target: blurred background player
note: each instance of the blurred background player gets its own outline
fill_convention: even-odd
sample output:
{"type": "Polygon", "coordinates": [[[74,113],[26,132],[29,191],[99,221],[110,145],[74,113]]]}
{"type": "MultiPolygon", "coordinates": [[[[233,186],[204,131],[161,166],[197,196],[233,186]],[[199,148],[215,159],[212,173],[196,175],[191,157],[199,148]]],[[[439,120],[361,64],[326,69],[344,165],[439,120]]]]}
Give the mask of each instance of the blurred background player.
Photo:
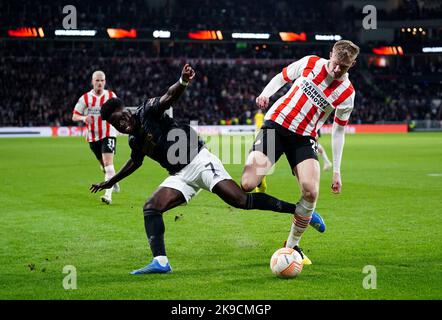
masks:
{"type": "Polygon", "coordinates": [[[241,186],[246,191],[253,190],[282,154],[285,154],[290,164],[292,173],[297,178],[302,194],[297,206],[289,235],[285,245],[295,249],[302,255],[302,251],[298,246],[302,235],[311,221],[319,194],[320,174],[320,168],[318,159],[317,132],[322,126],[330,115],[335,112],[332,131],[333,175],[331,188],[334,193],[340,193],[342,184],[340,173],[340,168],[345,136],[345,129],[354,105],[355,92],[347,72],[350,68],[354,66],[359,52],[359,47],[349,40],[340,40],[334,44],[328,60],[314,55],[306,56],[286,67],[270,81],[256,100],[257,106],[263,109],[269,106],[269,98],[287,83],[293,83],[289,91],[275,102],[266,114],[264,123],[249,155],[242,175],[241,186]],[[269,136],[274,136],[274,141],[267,141],[269,136]]]}
{"type": "MultiPolygon", "coordinates": [[[[105,174],[105,180],[108,180],[115,175],[115,171],[113,163],[113,158],[116,151],[116,136],[117,132],[115,128],[107,122],[102,120],[100,112],[101,107],[108,99],[116,97],[115,93],[110,90],[105,90],[106,80],[104,72],[98,70],[93,73],[92,78],[92,83],[93,89],[81,96],[76,105],[73,112],[73,121],[81,121],[86,124],[88,129],[87,140],[92,151],[99,162],[102,170],[105,174]]],[[[113,188],[105,190],[105,195],[101,196],[101,201],[107,204],[111,204],[112,200],[112,191],[119,192],[121,188],[116,183],[113,188]]]]}
{"type": "MultiPolygon", "coordinates": [[[[258,134],[264,122],[264,114],[261,109],[258,109],[258,110],[254,117],[255,131],[255,139],[258,134]]],[[[264,176],[259,184],[255,189],[255,192],[260,192],[265,193],[267,189],[267,187],[266,176],[264,176]]]]}
{"type": "MultiPolygon", "coordinates": [[[[318,153],[321,157],[323,160],[323,171],[328,171],[332,168],[332,164],[328,157],[324,147],[318,142],[318,153]]],[[[321,133],[319,129],[318,132],[318,141],[321,136],[321,133]]]]}

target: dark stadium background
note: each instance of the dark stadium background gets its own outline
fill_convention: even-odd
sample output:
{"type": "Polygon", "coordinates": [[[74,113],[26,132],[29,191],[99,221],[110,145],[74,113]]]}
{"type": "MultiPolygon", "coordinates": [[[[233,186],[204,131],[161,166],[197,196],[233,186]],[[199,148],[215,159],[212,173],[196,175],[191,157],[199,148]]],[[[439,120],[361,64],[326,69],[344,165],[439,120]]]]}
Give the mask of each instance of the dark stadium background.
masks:
{"type": "Polygon", "coordinates": [[[342,0],[338,1],[234,1],[168,0],[142,1],[26,1],[1,1],[0,6],[0,126],[72,126],[71,114],[77,99],[90,88],[91,73],[98,68],[107,74],[108,87],[115,91],[128,105],[137,105],[146,97],[162,93],[169,84],[175,81],[182,65],[189,61],[198,72],[195,82],[175,108],[175,115],[185,120],[198,120],[200,124],[251,124],[255,110],[254,100],[269,80],[286,65],[308,54],[316,54],[327,58],[333,41],[315,41],[315,35],[339,35],[360,45],[362,52],[357,64],[349,75],[357,92],[354,112],[351,118],[352,124],[407,123],[413,129],[440,129],[442,117],[442,52],[423,53],[423,47],[442,48],[442,1],[415,0],[377,1],[342,0]],[[63,28],[63,7],[69,4],[77,8],[77,29],[97,30],[95,37],[55,36],[54,31],[63,28]],[[377,10],[377,30],[365,30],[361,24],[364,18],[363,7],[368,4],[374,5],[377,10]],[[136,29],[137,38],[110,39],[107,28],[136,29]],[[232,32],[270,33],[268,40],[231,39],[232,32]],[[189,32],[196,32],[211,29],[216,39],[202,40],[189,39],[189,32]],[[283,42],[279,36],[279,32],[293,32],[300,36],[296,42],[283,42]],[[154,38],[154,30],[166,30],[171,32],[170,38],[154,38]],[[24,27],[32,36],[19,37],[10,35],[11,31],[22,31],[24,27]],[[220,41],[216,31],[221,31],[222,37],[220,41]]]}

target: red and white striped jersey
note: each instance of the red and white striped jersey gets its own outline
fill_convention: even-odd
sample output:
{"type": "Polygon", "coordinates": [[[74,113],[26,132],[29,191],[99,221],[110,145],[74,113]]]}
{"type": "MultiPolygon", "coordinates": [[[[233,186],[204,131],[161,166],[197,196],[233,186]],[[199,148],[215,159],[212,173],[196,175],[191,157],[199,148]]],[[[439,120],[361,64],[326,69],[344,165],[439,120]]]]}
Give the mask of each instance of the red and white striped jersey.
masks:
{"type": "Polygon", "coordinates": [[[283,68],[282,73],[283,77],[286,82],[293,82],[293,85],[287,93],[275,102],[266,114],[265,120],[271,120],[300,135],[316,137],[317,133],[332,112],[335,111],[335,116],[334,121],[338,124],[344,126],[347,124],[354,105],[355,92],[347,73],[339,80],[335,80],[326,72],[326,65],[328,60],[315,56],[307,56],[283,68]]]}
{"type": "Polygon", "coordinates": [[[100,112],[101,107],[108,99],[116,97],[115,93],[110,90],[103,90],[102,96],[96,96],[93,90],[91,90],[80,97],[74,109],[73,113],[84,116],[90,115],[93,120],[91,124],[88,124],[88,128],[87,141],[92,142],[98,141],[107,137],[116,137],[117,131],[115,128],[106,121],[102,120],[100,112]]]}

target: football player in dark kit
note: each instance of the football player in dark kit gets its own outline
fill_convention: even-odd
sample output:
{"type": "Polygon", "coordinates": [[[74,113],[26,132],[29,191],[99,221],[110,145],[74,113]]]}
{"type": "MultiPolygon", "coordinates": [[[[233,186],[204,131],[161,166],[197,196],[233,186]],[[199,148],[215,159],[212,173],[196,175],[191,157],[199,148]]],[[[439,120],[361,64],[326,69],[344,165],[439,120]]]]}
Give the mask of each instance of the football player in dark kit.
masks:
{"type": "Polygon", "coordinates": [[[294,214],[296,205],[285,202],[263,193],[245,193],[231,177],[227,172],[219,159],[205,148],[204,143],[189,125],[180,123],[164,113],[179,98],[195,75],[195,71],[187,64],[183,68],[179,81],[172,85],[163,96],[149,99],[139,106],[134,114],[125,108],[123,103],[119,98],[110,99],[101,107],[101,117],[110,123],[120,132],[129,134],[129,143],[131,150],[130,158],[117,174],[109,180],[98,184],[93,184],[90,189],[93,193],[101,190],[110,188],[116,183],[131,174],[141,166],[145,155],[156,161],[163,167],[167,169],[170,174],[146,202],[143,207],[145,228],[150,247],[154,258],[151,263],[143,268],[130,272],[134,274],[161,273],[171,272],[171,268],[166,255],[164,236],[165,229],[162,214],[173,208],[189,201],[201,188],[213,192],[229,205],[237,208],[266,210],[294,214]]]}

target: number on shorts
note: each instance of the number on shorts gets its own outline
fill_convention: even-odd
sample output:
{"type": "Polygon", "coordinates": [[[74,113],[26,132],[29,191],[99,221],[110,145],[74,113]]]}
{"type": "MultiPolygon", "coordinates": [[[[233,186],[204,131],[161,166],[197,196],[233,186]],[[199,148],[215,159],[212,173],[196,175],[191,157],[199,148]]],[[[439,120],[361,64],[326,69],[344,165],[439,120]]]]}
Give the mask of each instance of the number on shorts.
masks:
{"type": "Polygon", "coordinates": [[[115,140],[111,139],[109,139],[107,140],[108,144],[108,148],[112,151],[114,151],[115,145],[115,140]]]}
{"type": "Polygon", "coordinates": [[[312,148],[316,155],[318,152],[318,144],[316,140],[312,139],[310,139],[310,143],[312,144],[312,148]]]}
{"type": "Polygon", "coordinates": [[[108,148],[112,150],[113,151],[115,147],[115,141],[113,139],[109,139],[108,138],[107,143],[108,148]]]}
{"type": "Polygon", "coordinates": [[[213,171],[214,177],[214,178],[218,176],[218,174],[217,174],[214,166],[212,162],[210,162],[206,164],[205,167],[209,167],[210,166],[212,173],[213,171]]]}

